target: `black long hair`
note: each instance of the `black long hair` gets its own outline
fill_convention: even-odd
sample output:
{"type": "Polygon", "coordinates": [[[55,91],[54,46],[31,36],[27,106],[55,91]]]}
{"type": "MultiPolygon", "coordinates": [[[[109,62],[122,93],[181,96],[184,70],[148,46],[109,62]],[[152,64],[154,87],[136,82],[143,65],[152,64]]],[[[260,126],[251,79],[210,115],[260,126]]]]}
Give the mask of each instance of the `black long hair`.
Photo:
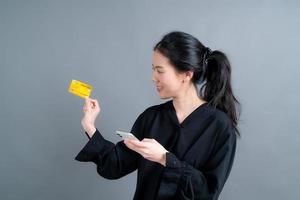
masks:
{"type": "Polygon", "coordinates": [[[206,47],[197,39],[191,35],[183,32],[175,31],[167,34],[154,46],[154,50],[158,51],[168,58],[170,62],[178,72],[193,71],[192,83],[197,84],[202,84],[199,92],[201,96],[209,105],[219,109],[226,113],[231,120],[235,131],[239,137],[240,133],[238,129],[238,121],[240,113],[240,104],[234,95],[231,84],[231,65],[226,55],[222,51],[216,50],[212,51],[210,48],[206,47]]]}

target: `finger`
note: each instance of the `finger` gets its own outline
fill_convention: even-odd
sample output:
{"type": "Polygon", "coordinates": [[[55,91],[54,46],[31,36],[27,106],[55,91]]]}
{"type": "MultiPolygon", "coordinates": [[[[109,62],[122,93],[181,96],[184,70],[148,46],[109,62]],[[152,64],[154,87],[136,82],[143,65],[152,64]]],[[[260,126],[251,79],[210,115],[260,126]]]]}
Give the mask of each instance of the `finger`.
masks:
{"type": "Polygon", "coordinates": [[[96,107],[100,108],[99,104],[96,98],[94,102],[96,107]]]}
{"type": "Polygon", "coordinates": [[[142,142],[131,139],[127,139],[126,141],[129,146],[130,144],[131,149],[132,149],[140,154],[144,156],[145,154],[148,150],[148,149],[147,145],[143,144],[142,142]]]}
{"type": "Polygon", "coordinates": [[[91,106],[92,104],[93,100],[94,99],[90,98],[89,97],[88,102],[91,106]]]}
{"type": "Polygon", "coordinates": [[[83,109],[84,112],[87,111],[87,106],[85,105],[84,104],[83,109]]]}
{"type": "Polygon", "coordinates": [[[94,108],[93,99],[89,98],[88,101],[88,108],[93,109],[94,108]]]}
{"type": "Polygon", "coordinates": [[[141,141],[146,142],[153,141],[155,139],[149,138],[145,138],[141,141]]]}
{"type": "Polygon", "coordinates": [[[129,139],[124,139],[124,142],[127,147],[132,150],[142,155],[142,150],[141,149],[130,142],[129,139]]]}
{"type": "Polygon", "coordinates": [[[145,138],[141,141],[144,142],[145,144],[154,143],[157,141],[155,139],[145,138]]]}
{"type": "Polygon", "coordinates": [[[142,142],[138,140],[132,139],[128,139],[128,141],[136,147],[139,148],[145,148],[146,147],[145,143],[142,142]]]}
{"type": "Polygon", "coordinates": [[[125,143],[127,147],[141,155],[143,157],[148,159],[150,157],[149,152],[150,154],[150,149],[149,149],[145,147],[138,147],[132,144],[131,140],[130,142],[131,139],[125,139],[124,142],[125,143]]]}
{"type": "Polygon", "coordinates": [[[134,139],[125,138],[124,141],[125,142],[128,144],[130,144],[132,146],[136,146],[136,144],[131,141],[134,139]]]}
{"type": "Polygon", "coordinates": [[[85,100],[85,102],[83,106],[83,110],[84,112],[88,110],[88,100],[89,102],[88,97],[86,97],[85,100]]]}
{"type": "Polygon", "coordinates": [[[85,99],[85,104],[88,108],[90,105],[90,99],[91,98],[87,97],[85,99]]]}
{"type": "Polygon", "coordinates": [[[90,100],[91,104],[91,107],[94,108],[99,108],[99,105],[97,100],[96,99],[92,99],[90,100]]]}
{"type": "Polygon", "coordinates": [[[91,107],[94,108],[96,107],[95,103],[92,101],[91,102],[91,107]]]}
{"type": "Polygon", "coordinates": [[[125,139],[123,141],[126,146],[131,149],[133,149],[133,145],[129,142],[127,141],[129,140],[125,139]]]}

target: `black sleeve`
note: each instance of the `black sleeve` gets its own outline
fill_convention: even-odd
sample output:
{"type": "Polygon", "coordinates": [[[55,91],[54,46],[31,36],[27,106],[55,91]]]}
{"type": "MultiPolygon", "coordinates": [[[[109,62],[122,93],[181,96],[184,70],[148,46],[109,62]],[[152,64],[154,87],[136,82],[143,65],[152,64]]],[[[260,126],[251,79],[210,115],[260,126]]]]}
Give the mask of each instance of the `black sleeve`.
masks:
{"type": "MultiPolygon", "coordinates": [[[[132,172],[137,169],[138,163],[141,156],[137,153],[133,151],[126,146],[122,140],[116,144],[115,144],[103,138],[103,137],[97,128],[96,131],[92,137],[90,138],[86,132],[86,134],[90,139],[87,143],[74,159],[82,162],[94,162],[97,166],[97,170],[98,174],[105,178],[110,179],[117,179],[126,175],[132,172]]],[[[138,139],[142,139],[143,129],[143,118],[144,114],[142,112],[139,116],[135,122],[130,132],[134,134],[138,139]]]]}
{"type": "Polygon", "coordinates": [[[193,166],[184,161],[179,160],[174,154],[170,152],[166,154],[166,167],[164,168],[162,186],[162,193],[166,193],[163,195],[177,194],[175,195],[178,199],[191,200],[202,199],[213,200],[217,199],[230,173],[234,158],[236,147],[236,137],[232,129],[227,127],[220,133],[208,162],[202,167],[193,166]]]}
{"type": "Polygon", "coordinates": [[[89,140],[90,138],[91,140],[91,138],[86,131],[85,133],[89,140]]]}

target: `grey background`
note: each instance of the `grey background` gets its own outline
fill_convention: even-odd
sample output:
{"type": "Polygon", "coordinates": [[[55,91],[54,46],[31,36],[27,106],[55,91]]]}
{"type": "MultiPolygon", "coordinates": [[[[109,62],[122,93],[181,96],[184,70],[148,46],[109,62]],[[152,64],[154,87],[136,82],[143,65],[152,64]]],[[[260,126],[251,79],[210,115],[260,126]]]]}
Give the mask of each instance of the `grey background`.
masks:
{"type": "Polygon", "coordinates": [[[242,137],[239,141],[234,166],[220,198],[225,200],[240,199],[246,200],[261,199],[299,199],[299,184],[300,176],[298,170],[300,165],[299,152],[299,94],[298,90],[300,73],[299,46],[300,4],[294,1],[132,1],[28,1],[0,0],[0,131],[1,135],[0,144],[1,159],[0,164],[0,199],[132,199],[136,182],[136,172],[117,180],[107,180],[97,175],[95,164],[78,162],[73,159],[88,140],[80,125],[82,114],[83,100],[66,92],[71,79],[78,79],[91,84],[95,87],[92,96],[100,101],[102,110],[97,122],[97,126],[108,140],[115,142],[120,140],[113,134],[116,129],[129,130],[139,114],[151,105],[162,103],[157,94],[151,79],[152,47],[165,33],[175,30],[185,31],[193,35],[210,48],[223,50],[232,62],[234,90],[243,107],[240,125],[242,137]]]}

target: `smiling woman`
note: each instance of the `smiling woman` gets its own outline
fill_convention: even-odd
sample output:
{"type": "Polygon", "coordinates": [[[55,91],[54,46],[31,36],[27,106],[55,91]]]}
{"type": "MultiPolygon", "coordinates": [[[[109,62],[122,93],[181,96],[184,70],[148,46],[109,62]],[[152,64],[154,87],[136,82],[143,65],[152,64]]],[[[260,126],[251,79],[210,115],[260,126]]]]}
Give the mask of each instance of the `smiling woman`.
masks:
{"type": "Polygon", "coordinates": [[[99,130],[95,126],[95,121],[101,110],[97,100],[87,98],[83,110],[84,116],[81,122],[89,141],[78,154],[75,159],[84,162],[92,162],[96,164],[98,174],[107,179],[118,179],[138,169],[137,184],[134,199],[152,200],[157,199],[194,199],[217,200],[220,193],[230,173],[236,149],[236,139],[239,134],[237,127],[237,113],[236,106],[238,102],[232,92],[230,80],[231,67],[225,54],[219,51],[212,51],[208,48],[203,46],[197,39],[187,33],[179,32],[170,32],[154,47],[153,56],[153,70],[152,79],[156,86],[161,99],[172,98],[167,102],[149,107],[139,115],[132,127],[131,132],[138,140],[126,139],[115,144],[103,138],[99,130]],[[196,83],[204,83],[198,95],[196,83]]]}

